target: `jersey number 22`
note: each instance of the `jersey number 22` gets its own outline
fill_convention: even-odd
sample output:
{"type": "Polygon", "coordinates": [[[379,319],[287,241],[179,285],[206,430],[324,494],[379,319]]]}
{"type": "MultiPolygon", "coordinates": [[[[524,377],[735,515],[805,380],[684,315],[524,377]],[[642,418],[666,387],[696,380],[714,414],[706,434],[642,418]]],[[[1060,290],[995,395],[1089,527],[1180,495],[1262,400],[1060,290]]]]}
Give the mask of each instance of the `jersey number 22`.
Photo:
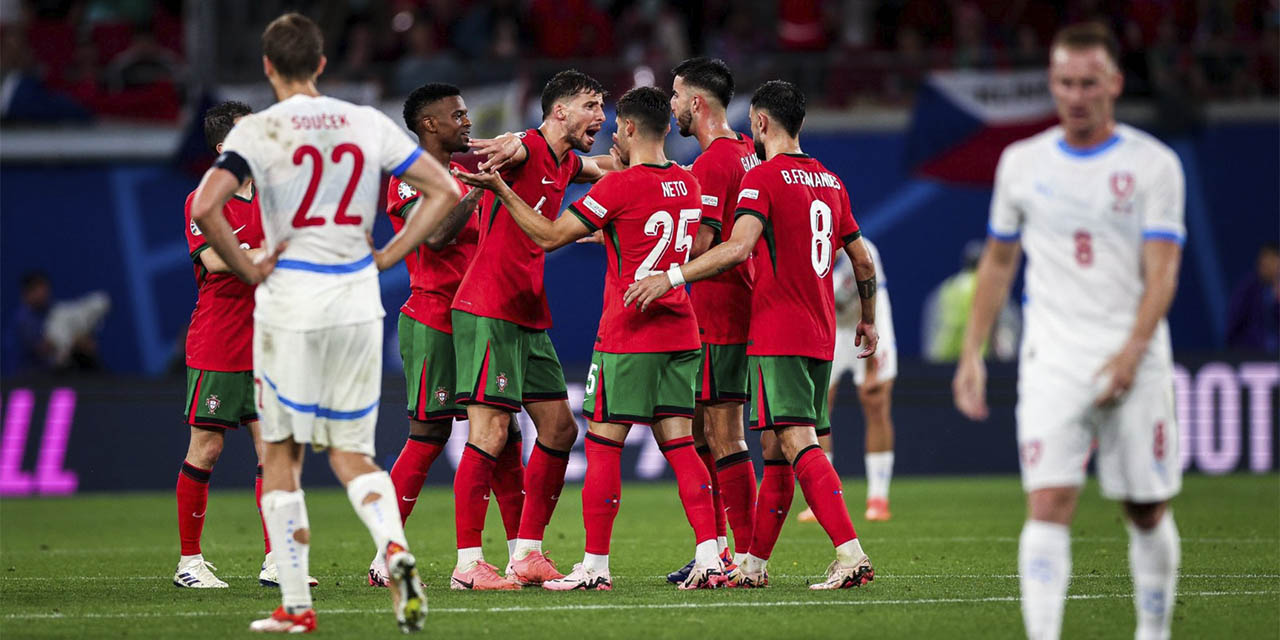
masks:
{"type": "MultiPolygon", "coordinates": [[[[306,191],[292,222],[292,226],[296,228],[323,225],[327,221],[322,217],[311,217],[309,213],[322,177],[324,160],[320,150],[311,145],[304,145],[296,150],[292,159],[294,165],[301,165],[306,157],[312,160],[312,174],[306,191]]],[[[346,210],[353,196],[363,170],[364,159],[363,154],[359,147],[352,143],[344,143],[334,147],[331,157],[333,163],[339,163],[344,155],[350,154],[353,159],[352,172],[333,218],[333,223],[339,225],[360,225],[363,219],[358,216],[347,216],[346,210]]]]}

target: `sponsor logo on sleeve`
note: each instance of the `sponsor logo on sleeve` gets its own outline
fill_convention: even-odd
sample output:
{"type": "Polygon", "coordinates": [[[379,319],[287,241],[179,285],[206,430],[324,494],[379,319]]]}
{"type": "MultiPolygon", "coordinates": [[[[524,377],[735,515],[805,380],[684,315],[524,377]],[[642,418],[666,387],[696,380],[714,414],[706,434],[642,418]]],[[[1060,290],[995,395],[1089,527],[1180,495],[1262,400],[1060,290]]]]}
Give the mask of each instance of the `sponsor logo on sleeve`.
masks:
{"type": "Polygon", "coordinates": [[[711,195],[705,195],[705,194],[701,196],[702,205],[707,206],[718,206],[718,197],[711,195]]]}
{"type": "Polygon", "coordinates": [[[744,189],[740,192],[739,201],[746,199],[759,199],[759,191],[756,189],[744,189]]]}
{"type": "Polygon", "coordinates": [[[600,218],[604,218],[607,213],[607,209],[590,196],[588,196],[583,199],[583,204],[600,218]]]}

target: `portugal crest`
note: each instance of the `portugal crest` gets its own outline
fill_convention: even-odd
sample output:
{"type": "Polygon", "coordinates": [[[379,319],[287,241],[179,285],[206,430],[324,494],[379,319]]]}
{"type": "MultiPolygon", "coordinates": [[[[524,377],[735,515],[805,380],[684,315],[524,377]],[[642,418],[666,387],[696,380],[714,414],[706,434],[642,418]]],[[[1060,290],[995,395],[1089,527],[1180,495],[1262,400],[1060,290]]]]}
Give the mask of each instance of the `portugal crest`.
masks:
{"type": "Polygon", "coordinates": [[[448,392],[445,387],[439,387],[435,392],[435,397],[437,401],[439,406],[444,407],[448,399],[448,392]]]}
{"type": "Polygon", "coordinates": [[[508,383],[508,378],[506,374],[501,372],[497,375],[496,379],[498,391],[501,392],[505,391],[508,383]]]}
{"type": "Polygon", "coordinates": [[[217,395],[210,394],[205,402],[206,406],[210,415],[215,415],[217,410],[221,406],[221,402],[217,395]]]}

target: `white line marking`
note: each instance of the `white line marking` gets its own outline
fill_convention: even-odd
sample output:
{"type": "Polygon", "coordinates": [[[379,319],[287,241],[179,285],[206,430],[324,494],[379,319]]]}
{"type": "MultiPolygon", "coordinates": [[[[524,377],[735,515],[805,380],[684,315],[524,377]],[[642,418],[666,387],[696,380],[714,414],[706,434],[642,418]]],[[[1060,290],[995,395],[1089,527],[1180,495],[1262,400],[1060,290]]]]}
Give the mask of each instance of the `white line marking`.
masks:
{"type": "MultiPolygon", "coordinates": [[[[430,613],[460,613],[465,614],[488,613],[518,613],[623,610],[654,610],[700,608],[713,608],[843,606],[893,605],[897,606],[949,604],[1012,603],[1021,601],[1019,596],[992,596],[994,597],[873,600],[831,600],[762,602],[756,601],[660,603],[648,604],[586,604],[538,606],[431,608],[430,613]]],[[[3,619],[18,620],[54,619],[178,618],[195,617],[247,617],[251,615],[263,615],[269,612],[226,612],[185,611],[179,612],[90,613],[82,614],[47,613],[22,613],[5,615],[3,619]]],[[[1280,591],[1269,590],[1265,591],[1208,591],[1179,593],[1178,597],[1228,597],[1270,595],[1280,595],[1280,591]]],[[[384,608],[372,609],[322,609],[317,613],[324,615],[367,614],[385,615],[389,612],[384,608]]],[[[1132,594],[1076,594],[1066,596],[1070,600],[1130,599],[1132,594]]]]}

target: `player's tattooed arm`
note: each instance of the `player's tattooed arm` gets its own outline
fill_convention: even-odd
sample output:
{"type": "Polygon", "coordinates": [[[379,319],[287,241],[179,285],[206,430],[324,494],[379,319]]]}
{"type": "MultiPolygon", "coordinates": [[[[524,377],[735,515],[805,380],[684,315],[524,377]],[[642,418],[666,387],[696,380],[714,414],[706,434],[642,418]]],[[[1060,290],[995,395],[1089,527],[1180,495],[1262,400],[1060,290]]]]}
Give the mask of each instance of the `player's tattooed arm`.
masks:
{"type": "Polygon", "coordinates": [[[496,173],[490,172],[470,173],[454,170],[454,175],[463,182],[471,186],[492,191],[502,202],[516,223],[526,235],[545,251],[552,251],[580,239],[592,235],[592,230],[574,215],[561,215],[554,221],[549,220],[528,204],[496,173]]]}
{"type": "Polygon", "coordinates": [[[469,143],[474,153],[487,157],[478,166],[479,171],[502,171],[516,168],[525,162],[528,156],[528,150],[523,141],[522,137],[514,133],[508,132],[494,138],[485,139],[481,138],[472,138],[469,143]]]}
{"type": "Polygon", "coordinates": [[[676,266],[664,273],[649,276],[632,284],[624,295],[624,306],[630,306],[634,301],[643,312],[649,304],[669,291],[686,283],[699,281],[722,273],[747,260],[763,231],[763,222],[754,215],[742,215],[737,219],[731,238],[682,266],[676,266]]]}
{"type": "Polygon", "coordinates": [[[862,348],[858,354],[858,358],[867,358],[875,354],[878,341],[878,332],[875,326],[876,292],[876,273],[875,264],[863,239],[859,235],[843,247],[851,262],[858,290],[861,308],[861,318],[855,330],[855,345],[862,348]]]}
{"type": "Polygon", "coordinates": [[[874,273],[870,278],[863,280],[858,280],[856,284],[858,289],[859,295],[862,299],[874,299],[877,291],[877,282],[874,273]]]}
{"type": "Polygon", "coordinates": [[[375,263],[380,271],[388,269],[397,264],[408,254],[427,241],[428,236],[440,230],[450,212],[458,202],[461,193],[457,185],[443,166],[428,155],[421,153],[399,177],[417,189],[421,195],[413,214],[407,218],[405,224],[382,249],[373,251],[375,263]]]}
{"type": "MultiPolygon", "coordinates": [[[[477,205],[484,190],[478,189],[472,189],[456,203],[436,230],[429,234],[425,244],[434,251],[439,251],[449,244],[467,223],[471,216],[475,215],[477,205]]],[[[417,210],[416,205],[410,216],[417,210]]]]}

